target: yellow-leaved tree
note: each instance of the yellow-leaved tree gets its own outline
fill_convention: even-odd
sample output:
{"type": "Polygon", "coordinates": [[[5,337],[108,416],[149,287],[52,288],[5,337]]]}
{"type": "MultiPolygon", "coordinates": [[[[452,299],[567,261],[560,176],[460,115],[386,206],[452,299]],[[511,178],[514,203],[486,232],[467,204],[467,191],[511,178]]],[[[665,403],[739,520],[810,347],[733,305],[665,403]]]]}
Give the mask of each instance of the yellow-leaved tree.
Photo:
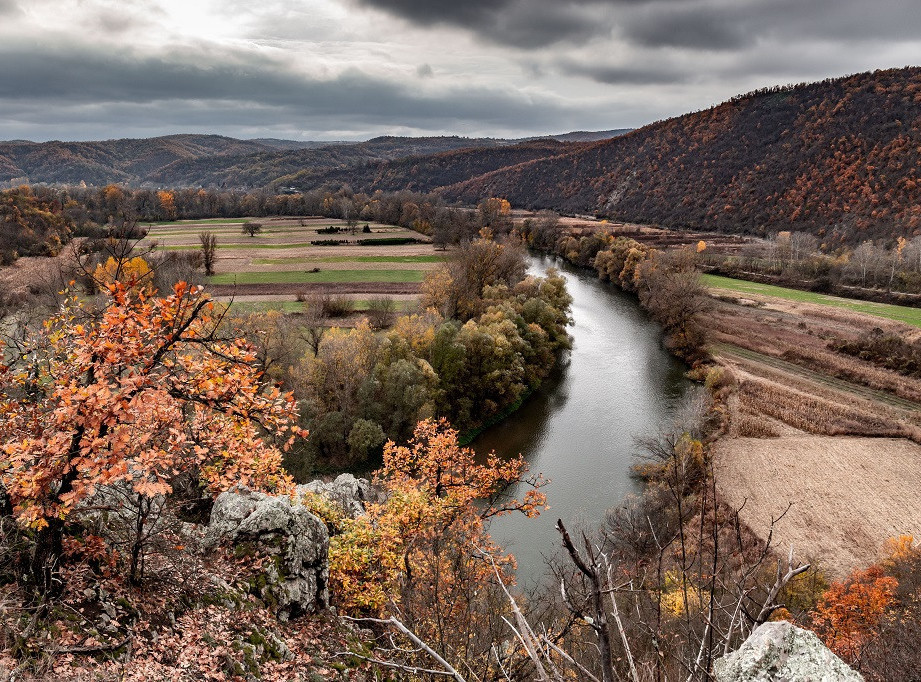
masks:
{"type": "Polygon", "coordinates": [[[153,283],[154,273],[147,261],[142,257],[138,256],[131,258],[116,259],[110,256],[105,263],[100,263],[93,272],[93,279],[99,289],[105,291],[111,285],[117,282],[122,283],[127,289],[151,295],[157,292],[153,283]]]}
{"type": "Polygon", "coordinates": [[[484,671],[488,668],[491,645],[508,637],[502,618],[510,608],[498,580],[511,585],[514,559],[494,543],[488,532],[489,519],[516,511],[533,518],[545,507],[545,497],[539,490],[547,481],[540,476],[529,476],[527,464],[521,456],[505,461],[493,453],[479,464],[473,451],[458,444],[458,433],[443,420],[420,421],[408,446],[386,443],[383,464],[375,479],[385,494],[385,501],[369,505],[368,515],[349,520],[328,507],[314,508],[333,526],[330,547],[331,594],[340,610],[355,615],[394,615],[441,654],[463,668],[484,671]],[[516,486],[526,491],[519,500],[508,493],[516,486]]]}

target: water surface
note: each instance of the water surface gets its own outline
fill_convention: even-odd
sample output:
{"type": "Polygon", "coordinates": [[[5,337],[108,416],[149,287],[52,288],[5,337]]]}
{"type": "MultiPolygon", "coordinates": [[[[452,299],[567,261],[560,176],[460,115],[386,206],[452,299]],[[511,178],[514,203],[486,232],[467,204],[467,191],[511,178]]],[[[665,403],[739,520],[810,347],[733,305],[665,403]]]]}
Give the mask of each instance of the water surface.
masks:
{"type": "Polygon", "coordinates": [[[569,527],[594,527],[603,519],[606,509],[618,505],[628,493],[640,491],[640,484],[629,475],[636,451],[634,438],[655,433],[659,425],[668,419],[691,386],[683,376],[685,368],[661,347],[661,330],[644,315],[633,298],[598,280],[591,271],[574,268],[548,257],[532,257],[529,272],[542,276],[549,267],[557,267],[564,275],[573,301],[573,350],[565,354],[559,368],[517,412],[473,441],[471,446],[481,453],[491,450],[508,457],[522,452],[533,470],[553,480],[544,490],[551,508],[532,520],[517,514],[493,520],[492,536],[516,555],[519,563],[519,581],[524,584],[544,574],[544,556],[552,555],[559,546],[559,534],[553,528],[558,517],[569,527]]]}

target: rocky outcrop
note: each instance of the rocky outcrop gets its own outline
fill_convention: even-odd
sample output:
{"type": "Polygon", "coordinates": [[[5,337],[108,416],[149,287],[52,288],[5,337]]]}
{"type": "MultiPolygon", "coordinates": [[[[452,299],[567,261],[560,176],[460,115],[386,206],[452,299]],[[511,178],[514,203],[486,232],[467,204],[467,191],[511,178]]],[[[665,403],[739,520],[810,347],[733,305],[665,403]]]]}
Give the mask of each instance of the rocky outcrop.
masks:
{"type": "Polygon", "coordinates": [[[229,545],[237,556],[267,557],[261,573],[251,579],[250,590],[274,608],[280,618],[286,619],[305,612],[322,610],[328,607],[328,556],[329,536],[326,526],[302,504],[285,496],[273,496],[244,489],[222,493],[215,501],[205,540],[206,546],[229,545]]]}
{"type": "Polygon", "coordinates": [[[715,679],[719,682],[863,682],[863,677],[848,666],[827,648],[815,634],[797,627],[786,621],[779,621],[763,624],[734,652],[716,661],[714,665],[715,679]]]}
{"type": "Polygon", "coordinates": [[[316,480],[306,484],[297,486],[298,495],[302,495],[306,492],[322,495],[339,505],[345,514],[353,518],[360,516],[365,513],[365,504],[377,501],[377,493],[367,479],[357,478],[353,475],[346,473],[338,476],[334,481],[326,483],[320,480],[316,480]]]}

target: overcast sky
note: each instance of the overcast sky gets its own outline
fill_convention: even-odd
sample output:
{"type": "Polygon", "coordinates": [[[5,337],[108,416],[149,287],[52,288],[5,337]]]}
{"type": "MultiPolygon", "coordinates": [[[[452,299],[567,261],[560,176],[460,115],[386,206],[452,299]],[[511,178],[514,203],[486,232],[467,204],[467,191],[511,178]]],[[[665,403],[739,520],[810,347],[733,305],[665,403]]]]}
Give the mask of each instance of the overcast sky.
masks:
{"type": "Polygon", "coordinates": [[[363,139],[378,135],[451,134],[502,137],[630,127],[709,106],[758,87],[921,63],[921,0],[246,0],[0,0],[0,139],[69,140],[142,137],[181,132],[218,133],[242,138],[363,139]]]}

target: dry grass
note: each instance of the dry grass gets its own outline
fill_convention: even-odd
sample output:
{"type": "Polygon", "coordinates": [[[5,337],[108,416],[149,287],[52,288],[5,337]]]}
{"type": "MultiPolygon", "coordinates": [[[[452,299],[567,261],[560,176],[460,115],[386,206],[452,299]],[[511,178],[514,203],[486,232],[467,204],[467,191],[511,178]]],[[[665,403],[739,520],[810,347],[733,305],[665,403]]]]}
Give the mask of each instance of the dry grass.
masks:
{"type": "Polygon", "coordinates": [[[749,378],[741,384],[738,392],[740,405],[751,412],[764,414],[808,433],[827,435],[854,435],[899,437],[909,435],[901,424],[849,405],[808,394],[772,382],[749,378]]]}
{"type": "Polygon", "coordinates": [[[723,439],[713,448],[718,486],[725,501],[737,508],[745,504],[740,516],[756,533],[765,534],[772,517],[776,518],[793,502],[793,507],[775,530],[774,546],[785,550],[792,544],[801,556],[820,557],[833,574],[839,577],[858,567],[863,567],[877,560],[879,548],[887,538],[906,533],[921,535],[921,497],[916,493],[921,487],[921,447],[904,439],[879,439],[804,435],[769,439],[743,438],[723,439]]]}
{"type": "Polygon", "coordinates": [[[777,427],[773,421],[758,413],[744,412],[738,415],[737,420],[738,435],[741,437],[764,438],[777,438],[781,436],[781,430],[777,427]]]}

